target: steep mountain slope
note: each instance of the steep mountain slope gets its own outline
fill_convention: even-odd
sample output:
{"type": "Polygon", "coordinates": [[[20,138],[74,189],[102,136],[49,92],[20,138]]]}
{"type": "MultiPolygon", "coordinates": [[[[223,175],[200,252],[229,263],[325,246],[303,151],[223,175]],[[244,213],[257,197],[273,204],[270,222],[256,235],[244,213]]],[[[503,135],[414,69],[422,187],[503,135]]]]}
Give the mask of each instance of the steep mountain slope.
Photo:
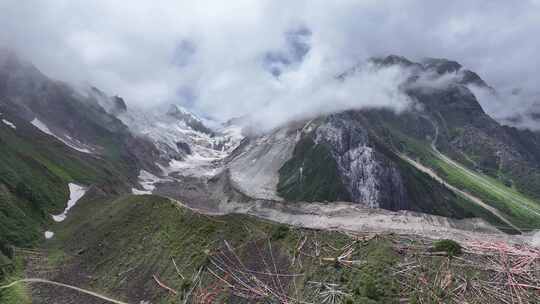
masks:
{"type": "MultiPolygon", "coordinates": [[[[129,159],[129,162],[123,162],[130,174],[136,174],[137,167],[143,167],[149,170],[157,170],[154,157],[158,154],[151,144],[143,139],[132,136],[128,129],[122,122],[106,111],[100,104],[103,99],[102,93],[95,89],[84,92],[75,89],[68,84],[50,79],[44,75],[31,64],[20,59],[13,53],[3,50],[0,54],[0,111],[11,117],[15,116],[24,121],[29,122],[46,135],[52,136],[69,147],[80,152],[102,156],[120,161],[129,159]]],[[[118,99],[114,97],[111,102],[118,99]]]]}
{"type": "MultiPolygon", "coordinates": [[[[117,96],[109,96],[95,87],[74,87],[47,77],[31,64],[20,59],[13,52],[1,51],[0,56],[0,247],[3,255],[9,255],[9,246],[31,247],[44,238],[44,231],[48,231],[46,237],[54,235],[48,230],[53,221],[51,215],[62,213],[70,196],[67,184],[72,183],[113,196],[130,192],[147,193],[154,188],[153,183],[168,175],[180,171],[186,173],[189,169],[181,160],[197,165],[222,159],[236,146],[241,138],[238,128],[230,125],[216,130],[210,130],[198,117],[174,105],[167,111],[160,110],[143,112],[136,109],[128,109],[123,99],[117,96]],[[143,178],[149,178],[151,182],[143,182],[143,178]]],[[[202,171],[198,167],[193,173],[198,174],[202,171]]],[[[212,164],[207,169],[212,172],[212,164]]]]}
{"type": "Polygon", "coordinates": [[[240,130],[236,126],[223,127],[213,130],[207,127],[202,119],[178,105],[170,105],[166,111],[161,108],[155,109],[130,109],[116,116],[126,125],[127,125],[132,133],[148,139],[159,149],[163,161],[160,165],[169,166],[171,160],[179,161],[191,157],[198,157],[210,159],[215,158],[223,158],[236,146],[241,139],[240,130]]]}
{"type": "Polygon", "coordinates": [[[480,208],[476,207],[398,157],[370,128],[366,117],[367,113],[353,111],[292,125],[261,138],[247,139],[231,156],[232,160],[226,166],[231,178],[232,185],[248,196],[264,199],[273,199],[289,201],[353,201],[364,207],[417,211],[457,218],[472,217],[482,217],[498,225],[502,224],[480,208]]]}
{"type": "MultiPolygon", "coordinates": [[[[416,104],[400,114],[385,109],[353,110],[288,125],[261,137],[248,139],[250,143],[241,145],[233,154],[229,166],[232,181],[243,193],[265,199],[308,201],[325,201],[348,200],[367,206],[398,210],[412,210],[453,217],[481,216],[497,225],[505,225],[480,207],[421,172],[399,157],[400,153],[405,153],[434,169],[452,184],[479,197],[488,204],[502,211],[512,222],[525,230],[539,228],[540,219],[534,211],[539,207],[536,177],[540,171],[537,157],[537,134],[503,126],[486,114],[469,88],[474,86],[493,91],[476,73],[462,68],[457,62],[440,59],[427,59],[419,64],[398,56],[372,59],[371,63],[382,68],[397,64],[409,73],[409,79],[400,87],[416,104]],[[469,179],[457,178],[456,173],[467,174],[466,168],[478,175],[469,179]],[[452,159],[464,166],[459,168],[448,162],[452,159]],[[480,182],[485,174],[491,183],[480,182]],[[514,199],[519,191],[523,199],[514,199]]],[[[343,80],[365,67],[359,65],[337,77],[343,80]]]]}
{"type": "MultiPolygon", "coordinates": [[[[514,187],[520,191],[535,198],[539,198],[540,191],[532,184],[537,184],[539,168],[538,143],[534,140],[538,135],[533,136],[527,144],[522,143],[523,137],[529,137],[531,132],[519,130],[501,125],[486,114],[469,88],[471,86],[482,87],[490,92],[494,90],[486,85],[477,75],[469,71],[458,70],[454,72],[436,69],[437,73],[436,77],[448,77],[449,72],[455,80],[444,86],[429,89],[411,86],[407,89],[407,93],[414,97],[425,107],[425,111],[431,121],[439,130],[437,145],[441,151],[473,168],[477,169],[514,187]]],[[[443,66],[449,62],[439,58],[438,64],[443,66]]],[[[428,66],[428,71],[433,67],[428,66]]]]}
{"type": "Polygon", "coordinates": [[[52,221],[50,214],[60,214],[69,198],[68,183],[96,187],[112,195],[128,192],[131,186],[138,182],[137,177],[141,169],[158,171],[159,152],[150,141],[133,136],[124,124],[102,108],[95,97],[79,93],[67,84],[49,79],[30,64],[21,60],[13,53],[0,51],[0,174],[0,247],[5,249],[7,245],[30,246],[43,237],[43,231],[52,221]]]}
{"type": "MultiPolygon", "coordinates": [[[[16,124],[16,130],[0,124],[0,210],[0,241],[2,245],[10,244],[20,246],[29,246],[39,240],[45,227],[52,222],[50,215],[60,213],[64,208],[69,196],[67,185],[70,181],[85,185],[95,185],[111,193],[120,193],[127,190],[130,182],[128,175],[123,174],[125,168],[121,165],[103,158],[97,158],[89,154],[72,149],[61,142],[50,136],[44,136],[42,132],[29,123],[16,117],[9,116],[10,121],[16,124]]],[[[9,117],[4,113],[4,117],[9,117]]]]}

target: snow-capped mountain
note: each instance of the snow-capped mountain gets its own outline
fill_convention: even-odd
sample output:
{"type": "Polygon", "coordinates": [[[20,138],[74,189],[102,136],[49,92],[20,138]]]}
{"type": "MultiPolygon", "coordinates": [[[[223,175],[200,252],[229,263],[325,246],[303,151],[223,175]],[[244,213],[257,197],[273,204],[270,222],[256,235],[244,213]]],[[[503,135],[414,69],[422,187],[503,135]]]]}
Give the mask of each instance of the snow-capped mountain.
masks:
{"type": "Polygon", "coordinates": [[[188,110],[177,105],[171,105],[167,111],[155,110],[145,110],[131,109],[117,116],[135,134],[146,137],[151,139],[164,155],[172,160],[182,160],[190,156],[208,158],[223,158],[234,149],[242,138],[240,127],[234,126],[223,127],[213,130],[205,126],[202,120],[188,110]]]}
{"type": "Polygon", "coordinates": [[[134,188],[132,192],[136,194],[151,193],[155,188],[154,184],[174,180],[179,176],[211,177],[218,173],[223,167],[223,161],[240,143],[243,138],[241,126],[215,123],[211,124],[219,126],[212,128],[206,126],[205,121],[181,106],[171,104],[167,109],[161,108],[149,110],[143,110],[135,108],[129,108],[116,116],[129,128],[133,134],[150,140],[159,151],[160,155],[160,162],[156,164],[160,170],[152,172],[141,170],[139,174],[140,187],[145,191],[134,188]]]}

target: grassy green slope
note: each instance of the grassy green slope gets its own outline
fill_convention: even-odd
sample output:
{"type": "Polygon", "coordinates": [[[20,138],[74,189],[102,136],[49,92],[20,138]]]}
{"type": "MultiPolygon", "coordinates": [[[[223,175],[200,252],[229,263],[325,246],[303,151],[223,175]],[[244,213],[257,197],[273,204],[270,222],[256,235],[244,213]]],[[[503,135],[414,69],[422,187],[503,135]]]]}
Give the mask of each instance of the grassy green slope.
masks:
{"type": "Polygon", "coordinates": [[[454,193],[428,175],[418,170],[402,159],[392,150],[387,147],[379,137],[372,136],[372,141],[376,149],[396,164],[398,168],[408,195],[409,205],[409,210],[459,219],[475,217],[479,217],[487,219],[492,223],[497,225],[501,223],[496,217],[490,216],[488,212],[474,205],[471,205],[468,201],[454,193]]]}
{"type": "Polygon", "coordinates": [[[64,209],[68,198],[68,182],[74,182],[85,185],[98,184],[106,184],[109,189],[121,189],[123,182],[121,169],[105,160],[96,158],[73,150],[49,136],[45,136],[27,123],[16,121],[17,129],[12,129],[4,125],[0,125],[0,244],[12,244],[18,246],[32,246],[41,236],[41,232],[46,225],[51,222],[49,214],[59,212],[64,209]]]}
{"type": "MultiPolygon", "coordinates": [[[[507,186],[498,180],[476,171],[474,171],[440,153],[431,149],[430,144],[409,138],[402,142],[405,152],[416,157],[424,164],[434,169],[438,175],[445,179],[448,183],[460,189],[470,193],[502,212],[507,219],[524,231],[534,229],[540,228],[540,202],[526,196],[515,189],[507,186]]],[[[492,217],[486,218],[484,213],[482,217],[494,224],[506,228],[501,222],[494,222],[492,217]]],[[[468,204],[472,206],[475,204],[468,204]]]]}
{"type": "Polygon", "coordinates": [[[448,182],[477,196],[494,207],[503,212],[510,221],[524,230],[540,229],[540,203],[505,185],[499,181],[491,177],[469,169],[455,162],[443,155],[436,153],[433,161],[438,172],[441,172],[448,182]]]}
{"type": "MultiPolygon", "coordinates": [[[[189,293],[189,303],[277,303],[276,295],[300,302],[323,303],[330,289],[337,288],[336,303],[397,303],[404,299],[412,303],[444,303],[456,301],[456,291],[462,278],[471,284],[487,279],[489,274],[478,268],[462,266],[463,262],[442,256],[424,255],[431,246],[411,237],[359,235],[355,237],[335,231],[323,231],[295,228],[243,215],[209,216],[197,214],[167,199],[154,196],[126,196],[114,199],[92,194],[75,206],[67,220],[52,227],[56,234],[54,239],[45,242],[44,247],[48,253],[47,269],[59,270],[50,279],[88,289],[130,303],[139,303],[142,299],[154,303],[183,303],[189,293]],[[253,298],[247,300],[238,296],[246,285],[252,286],[262,282],[273,291],[264,296],[242,293],[253,298]],[[396,274],[396,267],[408,267],[419,258],[425,267],[418,268],[418,275],[404,276],[396,274]],[[157,285],[154,276],[178,293],[174,294],[157,285]],[[421,286],[412,293],[406,290],[411,286],[421,286]],[[412,252],[402,251],[403,246],[416,249],[412,252]],[[452,278],[443,287],[441,278],[452,278]],[[345,256],[342,263],[337,261],[338,256],[345,256]],[[234,280],[234,276],[242,278],[243,283],[234,280]]],[[[34,303],[47,303],[66,296],[61,290],[40,286],[38,292],[33,293],[34,303]]],[[[467,302],[474,303],[480,301],[476,294],[467,295],[467,302]]],[[[82,302],[83,296],[69,293],[70,300],[82,302]]]]}
{"type": "Polygon", "coordinates": [[[291,159],[287,161],[279,171],[279,182],[277,188],[278,192],[283,198],[293,201],[335,201],[342,200],[346,201],[350,199],[346,189],[340,179],[336,162],[333,158],[328,148],[323,144],[318,145],[307,135],[297,143],[291,159]]]}
{"type": "MultiPolygon", "coordinates": [[[[63,269],[55,280],[69,280],[72,284],[99,291],[127,301],[137,302],[143,299],[149,300],[153,303],[176,303],[184,297],[194,285],[193,278],[202,269],[200,290],[216,288],[216,303],[244,303],[234,296],[228,288],[220,288],[220,282],[208,269],[219,274],[219,269],[213,268],[212,263],[227,247],[234,248],[235,255],[251,270],[261,272],[304,273],[294,278],[294,286],[290,277],[284,276],[281,287],[287,295],[317,302],[310,281],[334,281],[342,283],[350,294],[350,300],[360,303],[362,299],[376,303],[397,303],[397,283],[389,274],[390,266],[397,262],[396,256],[388,241],[380,239],[354,245],[355,251],[351,258],[370,260],[361,270],[356,270],[305,256],[300,256],[298,247],[304,238],[314,238],[325,246],[320,257],[334,258],[342,253],[342,248],[352,242],[351,238],[341,233],[297,229],[243,215],[231,215],[212,217],[196,214],[167,199],[154,196],[128,196],[117,199],[90,198],[78,204],[74,211],[66,221],[53,227],[56,233],[55,239],[46,243],[53,264],[63,269]],[[179,292],[176,296],[158,288],[152,275],[179,292]],[[173,259],[177,266],[184,279],[179,276],[174,266],[173,259]],[[367,292],[363,285],[377,283],[370,288],[367,292]],[[301,263],[291,264],[292,259],[302,259],[301,263]]],[[[302,250],[309,252],[316,250],[309,241],[302,250]]],[[[48,299],[47,292],[41,292],[42,301],[48,299]]],[[[192,295],[198,295],[199,286],[192,295]]]]}

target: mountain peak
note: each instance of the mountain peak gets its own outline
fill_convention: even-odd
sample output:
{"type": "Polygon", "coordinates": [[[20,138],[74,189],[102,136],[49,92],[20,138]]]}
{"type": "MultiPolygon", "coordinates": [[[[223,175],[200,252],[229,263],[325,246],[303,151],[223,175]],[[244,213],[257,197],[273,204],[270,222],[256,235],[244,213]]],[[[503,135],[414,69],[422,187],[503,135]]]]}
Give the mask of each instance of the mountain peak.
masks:
{"type": "Polygon", "coordinates": [[[195,119],[200,120],[197,116],[190,111],[185,108],[185,107],[175,104],[171,104],[168,109],[167,114],[172,116],[179,115],[187,115],[192,117],[195,119]]]}
{"type": "Polygon", "coordinates": [[[421,62],[424,68],[428,70],[434,70],[439,74],[454,73],[459,71],[462,67],[462,65],[455,61],[442,58],[424,58],[421,62]]]}
{"type": "Polygon", "coordinates": [[[127,111],[127,106],[123,98],[117,95],[116,95],[112,97],[113,105],[114,103],[114,108],[117,113],[122,113],[127,111]]]}
{"type": "Polygon", "coordinates": [[[172,104],[169,108],[166,114],[179,120],[186,124],[189,127],[194,130],[211,135],[214,133],[211,129],[204,125],[203,121],[197,116],[185,108],[176,104],[172,104]]]}
{"type": "Polygon", "coordinates": [[[382,66],[387,66],[398,65],[408,67],[416,64],[414,63],[408,59],[402,56],[392,54],[385,57],[374,57],[370,59],[369,60],[369,61],[382,66]]]}

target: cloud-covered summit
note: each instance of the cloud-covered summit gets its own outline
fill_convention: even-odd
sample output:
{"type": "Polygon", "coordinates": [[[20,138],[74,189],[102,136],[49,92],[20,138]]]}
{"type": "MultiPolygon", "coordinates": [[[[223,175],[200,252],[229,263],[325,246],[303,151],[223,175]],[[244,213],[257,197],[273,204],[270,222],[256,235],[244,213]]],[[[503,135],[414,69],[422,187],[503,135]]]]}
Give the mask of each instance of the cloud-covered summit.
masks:
{"type": "MultiPolygon", "coordinates": [[[[23,2],[12,0],[5,0],[0,3],[0,47],[8,47],[33,63],[48,76],[72,82],[88,82],[110,93],[124,96],[128,104],[151,105],[173,102],[186,105],[198,112],[224,119],[266,109],[268,115],[277,115],[278,110],[287,111],[320,105],[313,95],[322,96],[336,89],[330,79],[369,57],[390,54],[399,54],[418,62],[423,57],[453,58],[467,68],[480,74],[487,83],[504,92],[520,86],[525,92],[534,91],[540,80],[537,72],[540,68],[540,40],[536,38],[540,17],[540,3],[536,0],[512,2],[502,0],[473,2],[461,0],[444,3],[433,1],[354,1],[350,0],[330,1],[317,0],[305,1],[189,1],[129,2],[101,0],[82,2],[60,0],[23,2]]],[[[357,91],[337,91],[338,97],[357,91]]],[[[376,87],[384,84],[372,83],[376,87]]]]}

